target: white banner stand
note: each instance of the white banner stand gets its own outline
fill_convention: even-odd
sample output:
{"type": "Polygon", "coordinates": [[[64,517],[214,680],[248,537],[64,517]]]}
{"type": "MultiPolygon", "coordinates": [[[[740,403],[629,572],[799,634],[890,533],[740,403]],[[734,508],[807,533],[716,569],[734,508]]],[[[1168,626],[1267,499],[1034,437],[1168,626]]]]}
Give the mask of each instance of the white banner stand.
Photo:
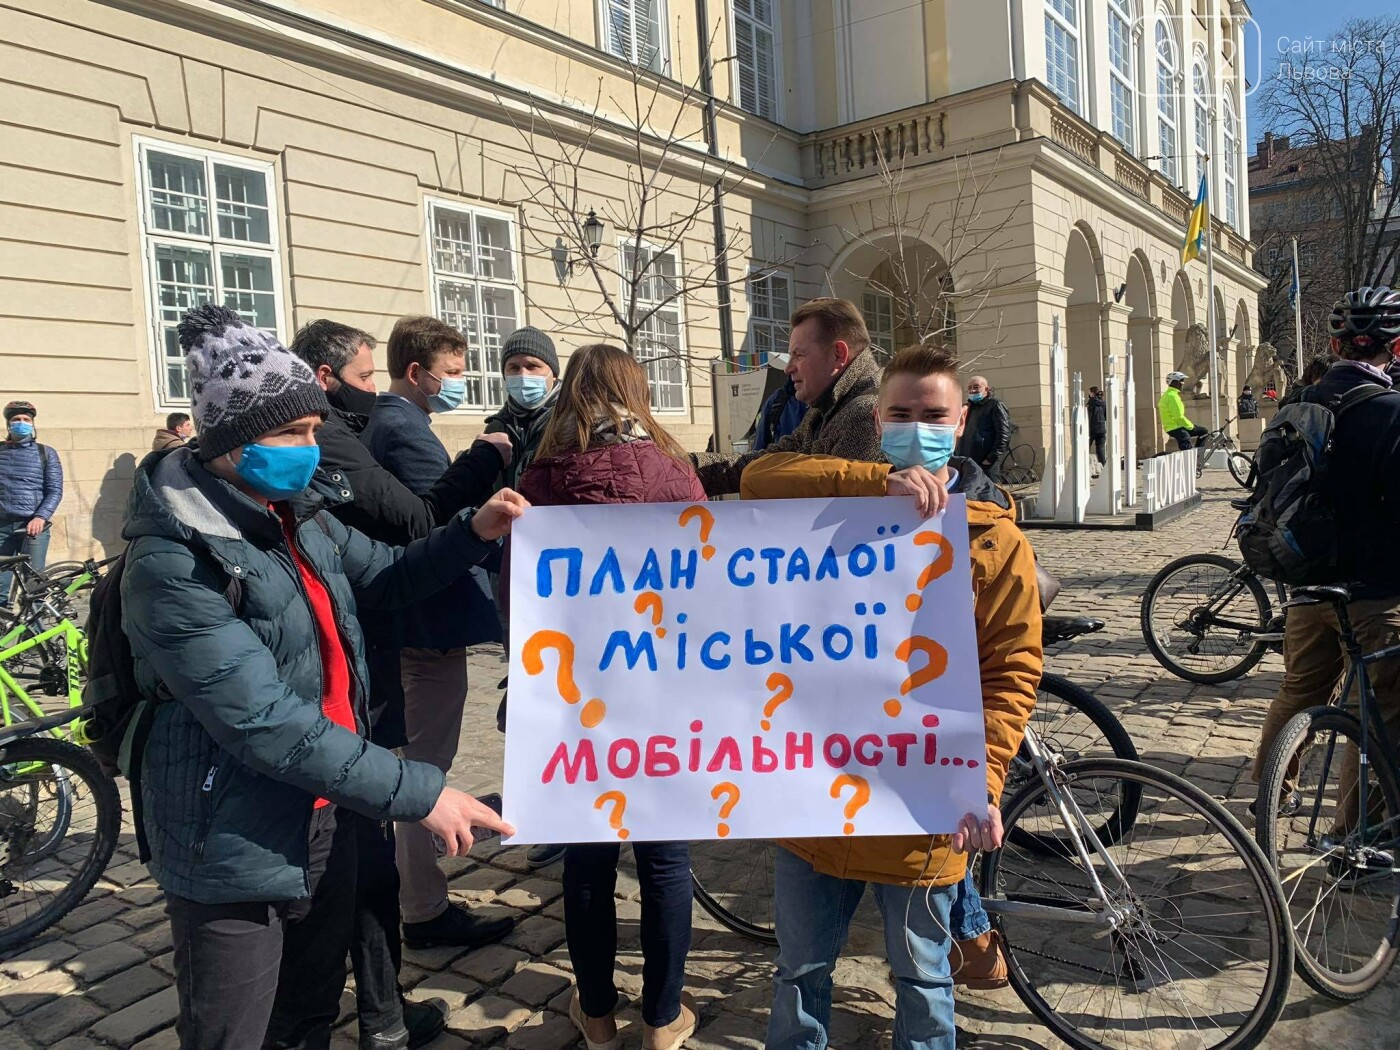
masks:
{"type": "Polygon", "coordinates": [[[1089,453],[1086,409],[1084,404],[1082,374],[1077,372],[1072,375],[1071,390],[1070,459],[1060,500],[1057,505],[1055,520],[1080,524],[1084,522],[1089,496],[1091,478],[1088,460],[1089,453]]]}
{"type": "Polygon", "coordinates": [[[1067,377],[1066,372],[1066,354],[1061,338],[1060,318],[1056,316],[1053,321],[1050,369],[1050,440],[1036,504],[1037,518],[1056,518],[1066,474],[1067,455],[1065,426],[1067,377]]]}
{"type": "Polygon", "coordinates": [[[1126,345],[1125,366],[1125,376],[1122,395],[1125,442],[1124,440],[1124,506],[1135,507],[1138,502],[1136,411],[1136,378],[1134,373],[1132,340],[1128,340],[1126,345]]]}
{"type": "Polygon", "coordinates": [[[1110,355],[1108,359],[1108,373],[1105,381],[1106,423],[1105,455],[1106,461],[1097,480],[1093,485],[1087,508],[1089,514],[1113,516],[1121,513],[1123,508],[1121,478],[1122,430],[1121,406],[1116,356],[1110,355]]]}

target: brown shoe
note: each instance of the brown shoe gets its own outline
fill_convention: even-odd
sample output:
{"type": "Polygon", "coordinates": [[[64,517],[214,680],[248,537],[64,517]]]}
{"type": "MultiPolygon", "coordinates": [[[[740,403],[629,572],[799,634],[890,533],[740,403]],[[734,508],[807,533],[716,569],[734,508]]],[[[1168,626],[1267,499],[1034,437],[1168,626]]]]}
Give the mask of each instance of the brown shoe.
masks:
{"type": "Polygon", "coordinates": [[[575,991],[569,1005],[569,1015],[570,1019],[583,1036],[587,1050],[620,1050],[622,1042],[618,1033],[616,1021],[613,1015],[599,1018],[590,1017],[583,1013],[577,991],[575,991]]]}
{"type": "Polygon", "coordinates": [[[950,957],[953,973],[954,986],[977,990],[987,990],[1005,987],[1009,984],[1008,969],[1002,950],[1001,938],[997,931],[993,930],[970,940],[956,941],[950,957]]]}
{"type": "Polygon", "coordinates": [[[688,993],[683,992],[679,1016],[669,1024],[658,1029],[645,1024],[642,1044],[643,1050],[678,1050],[695,1031],[698,1023],[698,1015],[694,1000],[688,993]]]}

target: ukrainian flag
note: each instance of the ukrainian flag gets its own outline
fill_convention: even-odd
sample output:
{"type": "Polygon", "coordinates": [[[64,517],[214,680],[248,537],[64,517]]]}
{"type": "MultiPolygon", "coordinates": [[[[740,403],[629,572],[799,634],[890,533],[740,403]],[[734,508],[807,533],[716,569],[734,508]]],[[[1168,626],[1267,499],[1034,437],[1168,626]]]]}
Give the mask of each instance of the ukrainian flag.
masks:
{"type": "Polygon", "coordinates": [[[1207,178],[1202,174],[1195,205],[1190,215],[1182,251],[1182,261],[1183,265],[1198,257],[1204,249],[1209,223],[1209,212],[1207,196],[1207,178]]]}

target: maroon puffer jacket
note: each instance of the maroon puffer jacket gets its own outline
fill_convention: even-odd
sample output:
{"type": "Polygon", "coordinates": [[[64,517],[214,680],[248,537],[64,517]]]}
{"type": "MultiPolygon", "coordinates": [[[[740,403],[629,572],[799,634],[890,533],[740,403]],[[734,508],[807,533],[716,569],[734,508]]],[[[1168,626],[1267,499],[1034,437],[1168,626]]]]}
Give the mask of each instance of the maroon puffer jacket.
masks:
{"type": "MultiPolygon", "coordinates": [[[[649,439],[601,445],[584,452],[575,452],[538,459],[527,468],[520,480],[520,492],[533,506],[632,503],[698,502],[707,500],[704,489],[693,470],[666,455],[649,439]]],[[[509,615],[510,544],[508,539],[503,560],[499,593],[504,611],[509,615]]]]}

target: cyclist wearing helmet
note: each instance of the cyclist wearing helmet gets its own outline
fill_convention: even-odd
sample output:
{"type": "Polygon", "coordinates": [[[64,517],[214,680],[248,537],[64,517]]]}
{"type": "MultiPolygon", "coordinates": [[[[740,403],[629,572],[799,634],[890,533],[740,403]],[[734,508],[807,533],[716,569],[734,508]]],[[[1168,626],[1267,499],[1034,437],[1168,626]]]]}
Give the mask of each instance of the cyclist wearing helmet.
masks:
{"type": "Polygon", "coordinates": [[[1161,424],[1167,435],[1176,441],[1180,450],[1189,450],[1192,446],[1192,438],[1201,438],[1209,432],[1203,427],[1195,424],[1187,417],[1181,395],[1181,390],[1187,377],[1181,371],[1172,371],[1167,377],[1167,386],[1160,398],[1158,407],[1161,424]]]}
{"type": "MultiPolygon", "coordinates": [[[[1336,419],[1325,494],[1357,541],[1341,544],[1342,582],[1352,585],[1349,613],[1362,649],[1369,652],[1400,643],[1400,564],[1382,554],[1375,545],[1400,527],[1400,393],[1392,392],[1356,404],[1336,419]]],[[[1335,306],[1329,322],[1332,350],[1340,357],[1316,384],[1303,389],[1301,400],[1331,406],[1352,389],[1369,383],[1388,389],[1393,385],[1387,368],[1400,348],[1400,292],[1381,287],[1366,287],[1347,294],[1335,306]]],[[[1343,672],[1343,652],[1336,615],[1330,603],[1290,607],[1286,619],[1284,680],[1266,718],[1254,773],[1255,779],[1276,735],[1294,714],[1327,703],[1343,672]]],[[[1381,660],[1371,667],[1372,684],[1391,741],[1400,740],[1400,660],[1381,660]]],[[[1343,779],[1355,778],[1355,754],[1350,755],[1343,769],[1343,779]]]]}

